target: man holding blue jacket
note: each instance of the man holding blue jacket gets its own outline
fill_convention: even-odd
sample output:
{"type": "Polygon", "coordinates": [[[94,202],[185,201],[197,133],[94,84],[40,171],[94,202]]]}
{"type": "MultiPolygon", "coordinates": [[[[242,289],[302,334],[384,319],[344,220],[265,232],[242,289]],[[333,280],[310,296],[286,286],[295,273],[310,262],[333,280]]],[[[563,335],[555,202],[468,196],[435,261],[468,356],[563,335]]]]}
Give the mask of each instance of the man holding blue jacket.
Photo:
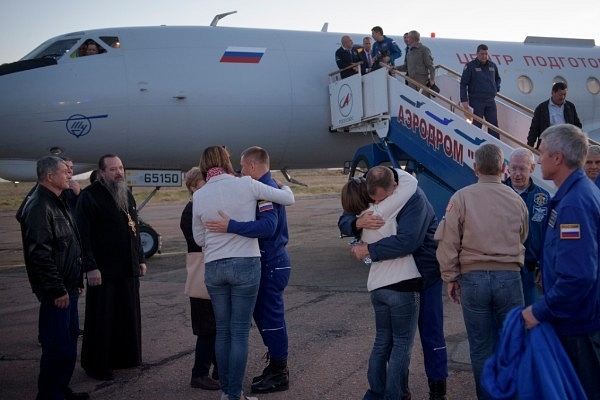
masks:
{"type": "Polygon", "coordinates": [[[559,189],[550,202],[546,221],[541,259],[541,267],[544,296],[522,312],[526,328],[532,329],[545,320],[553,326],[570,360],[589,399],[600,399],[600,301],[600,191],[586,175],[582,168],[585,162],[588,148],[588,138],[578,127],[568,124],[550,126],[542,133],[539,160],[544,179],[552,180],[559,189]]]}

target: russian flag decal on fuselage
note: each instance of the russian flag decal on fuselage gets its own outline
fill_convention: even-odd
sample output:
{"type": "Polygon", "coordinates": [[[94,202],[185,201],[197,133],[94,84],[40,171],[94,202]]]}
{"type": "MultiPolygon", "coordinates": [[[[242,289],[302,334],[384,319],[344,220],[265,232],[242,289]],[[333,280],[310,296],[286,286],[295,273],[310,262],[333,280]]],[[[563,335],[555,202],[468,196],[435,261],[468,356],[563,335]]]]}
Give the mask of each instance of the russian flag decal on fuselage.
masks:
{"type": "Polygon", "coordinates": [[[259,63],[267,48],[243,47],[235,47],[229,46],[225,51],[220,60],[220,62],[235,63],[259,63]]]}

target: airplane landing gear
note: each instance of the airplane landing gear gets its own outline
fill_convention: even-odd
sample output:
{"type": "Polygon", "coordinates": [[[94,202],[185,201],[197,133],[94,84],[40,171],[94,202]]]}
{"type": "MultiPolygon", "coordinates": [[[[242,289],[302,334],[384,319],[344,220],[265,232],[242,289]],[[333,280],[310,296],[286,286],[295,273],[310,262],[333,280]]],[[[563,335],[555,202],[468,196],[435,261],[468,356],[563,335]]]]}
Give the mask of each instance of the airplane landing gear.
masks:
{"type": "Polygon", "coordinates": [[[151,226],[140,219],[139,222],[140,238],[145,257],[147,259],[153,256],[157,251],[160,255],[161,240],[160,236],[151,226]]]}

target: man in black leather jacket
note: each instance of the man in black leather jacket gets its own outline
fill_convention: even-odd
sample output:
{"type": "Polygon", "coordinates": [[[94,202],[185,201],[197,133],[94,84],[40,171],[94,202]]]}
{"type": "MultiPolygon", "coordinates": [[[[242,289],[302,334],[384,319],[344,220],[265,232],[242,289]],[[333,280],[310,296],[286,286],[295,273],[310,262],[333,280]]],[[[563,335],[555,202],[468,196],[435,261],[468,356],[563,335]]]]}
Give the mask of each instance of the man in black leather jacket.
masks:
{"type": "Polygon", "coordinates": [[[69,188],[70,174],[64,161],[57,157],[47,156],[37,162],[38,185],[22,211],[21,228],[25,262],[29,280],[33,291],[40,302],[39,321],[39,338],[42,348],[37,399],[88,399],[88,393],[74,393],[69,386],[76,362],[77,354],[77,340],[79,328],[78,306],[79,288],[82,282],[81,267],[81,249],[79,237],[72,217],[60,196],[63,190],[69,188]]]}
{"type": "Polygon", "coordinates": [[[535,108],[530,127],[527,139],[527,144],[532,147],[539,148],[541,142],[540,135],[550,126],[565,123],[572,124],[582,129],[582,124],[579,120],[575,106],[573,103],[566,100],[567,92],[567,87],[566,83],[560,82],[555,82],[552,87],[551,98],[541,103],[535,108]]]}

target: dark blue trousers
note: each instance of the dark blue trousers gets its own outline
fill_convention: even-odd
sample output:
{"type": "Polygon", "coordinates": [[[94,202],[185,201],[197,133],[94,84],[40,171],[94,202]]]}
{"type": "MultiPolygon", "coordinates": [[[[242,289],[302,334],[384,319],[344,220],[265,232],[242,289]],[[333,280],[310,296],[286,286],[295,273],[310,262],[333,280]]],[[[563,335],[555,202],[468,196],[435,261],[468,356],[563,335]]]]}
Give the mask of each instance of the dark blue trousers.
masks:
{"type": "MultiPolygon", "coordinates": [[[[486,101],[475,99],[471,100],[470,98],[469,104],[473,109],[473,113],[478,116],[485,119],[489,123],[495,126],[498,126],[497,107],[494,99],[486,101]]],[[[494,130],[490,128],[488,131],[489,134],[499,139],[499,134],[494,130]]],[[[483,125],[477,121],[473,121],[473,125],[479,127],[483,125]]]]}
{"type": "Polygon", "coordinates": [[[291,271],[289,257],[286,255],[261,265],[261,277],[259,289],[253,316],[264,343],[268,350],[270,358],[277,361],[286,360],[288,356],[288,338],[286,325],[284,315],[284,301],[283,296],[284,290],[288,283],[291,271]]]}
{"type": "Polygon", "coordinates": [[[560,336],[559,338],[569,358],[570,358],[576,373],[578,376],[582,386],[587,395],[589,400],[595,400],[600,399],[600,380],[598,379],[600,375],[600,331],[574,336],[560,336]]]}
{"type": "Polygon", "coordinates": [[[442,282],[441,278],[438,282],[422,290],[420,296],[420,306],[418,324],[418,328],[423,351],[426,376],[433,381],[445,380],[448,376],[447,357],[447,350],[444,336],[443,321],[442,288],[442,282]]]}
{"type": "Polygon", "coordinates": [[[75,291],[70,294],[69,306],[63,310],[54,305],[54,299],[42,297],[40,301],[39,322],[39,338],[42,348],[42,354],[40,364],[40,371],[38,379],[38,391],[37,400],[63,400],[65,395],[71,392],[69,385],[76,364],[77,352],[77,341],[79,328],[78,305],[79,292],[75,291]]]}

